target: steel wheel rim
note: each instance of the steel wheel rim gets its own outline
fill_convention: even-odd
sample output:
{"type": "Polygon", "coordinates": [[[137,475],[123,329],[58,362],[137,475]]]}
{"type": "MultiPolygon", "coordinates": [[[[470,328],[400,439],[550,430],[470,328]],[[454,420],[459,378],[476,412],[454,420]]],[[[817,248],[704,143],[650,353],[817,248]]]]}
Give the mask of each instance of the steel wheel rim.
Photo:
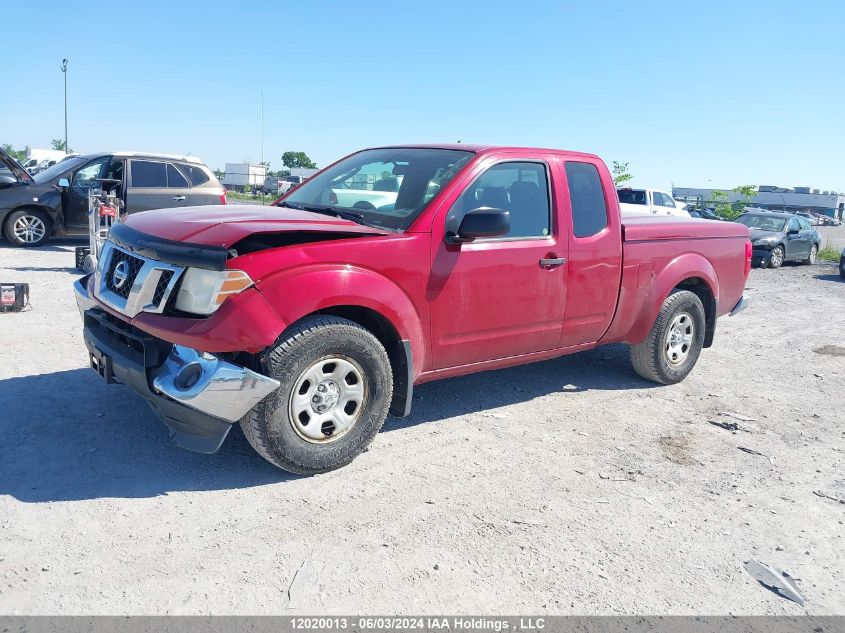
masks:
{"type": "Polygon", "coordinates": [[[811,248],[810,253],[809,260],[810,264],[814,264],[816,260],[817,254],[817,248],[814,244],[811,248]]]}
{"type": "Polygon", "coordinates": [[[695,326],[691,315],[686,312],[681,312],[673,318],[668,329],[664,342],[664,354],[668,364],[674,367],[681,365],[686,361],[692,348],[695,331],[695,326]]]}
{"type": "Polygon", "coordinates": [[[41,240],[46,233],[46,227],[44,223],[38,216],[30,215],[23,215],[16,220],[13,225],[13,232],[17,239],[24,243],[35,243],[41,240]]]}
{"type": "Polygon", "coordinates": [[[770,259],[774,267],[780,266],[783,262],[783,257],[782,250],[777,246],[772,252],[770,259]]]}
{"type": "Polygon", "coordinates": [[[312,363],[301,373],[295,382],[289,398],[289,419],[296,433],[305,441],[322,444],[333,442],[347,434],[361,420],[367,399],[367,389],[363,370],[353,359],[343,356],[326,356],[312,363]]]}

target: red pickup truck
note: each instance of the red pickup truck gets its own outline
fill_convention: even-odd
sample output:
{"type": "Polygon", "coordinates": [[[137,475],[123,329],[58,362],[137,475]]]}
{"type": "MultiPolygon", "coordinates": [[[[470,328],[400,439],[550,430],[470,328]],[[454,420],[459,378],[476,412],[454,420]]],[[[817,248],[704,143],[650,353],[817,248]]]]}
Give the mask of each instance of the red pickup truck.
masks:
{"type": "Polygon", "coordinates": [[[216,452],[234,423],[239,423],[252,446],[271,463],[298,474],[319,473],[346,465],[369,444],[389,414],[409,415],[414,384],[546,359],[611,343],[629,343],[634,371],[649,380],[668,385],[682,380],[694,366],[702,349],[712,344],[718,316],[742,311],[752,252],[747,228],[741,224],[663,217],[620,218],[616,189],[604,163],[595,155],[557,150],[459,145],[379,147],[358,152],[333,164],[271,206],[198,207],[130,215],[113,227],[96,271],[74,283],[92,366],[106,381],[126,384],[148,400],[180,446],[204,452],[216,452]]]}

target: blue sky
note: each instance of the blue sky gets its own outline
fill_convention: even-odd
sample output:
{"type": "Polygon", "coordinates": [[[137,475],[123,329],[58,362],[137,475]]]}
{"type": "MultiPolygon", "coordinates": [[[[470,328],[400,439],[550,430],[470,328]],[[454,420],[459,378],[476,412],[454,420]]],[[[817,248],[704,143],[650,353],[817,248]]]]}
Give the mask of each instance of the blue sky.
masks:
{"type": "Polygon", "coordinates": [[[359,147],[408,142],[475,142],[554,147],[595,152],[607,160],[627,161],[640,186],[732,186],[749,183],[845,190],[845,3],[837,1],[579,2],[498,1],[346,2],[89,1],[77,8],[65,1],[40,0],[36,3],[7,2],[3,14],[6,59],[0,79],[0,143],[49,147],[49,140],[63,136],[62,57],[69,57],[69,140],[74,151],[133,149],[198,155],[215,169],[227,162],[260,161],[259,93],[264,91],[264,157],[279,169],[283,150],[305,150],[321,166],[359,147]]]}

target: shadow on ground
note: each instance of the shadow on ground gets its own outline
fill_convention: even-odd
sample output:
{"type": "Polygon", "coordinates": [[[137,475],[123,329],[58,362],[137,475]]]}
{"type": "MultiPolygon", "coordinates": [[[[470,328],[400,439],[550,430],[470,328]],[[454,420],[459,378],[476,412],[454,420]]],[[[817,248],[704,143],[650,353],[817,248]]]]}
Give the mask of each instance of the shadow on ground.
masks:
{"type": "Polygon", "coordinates": [[[4,249],[13,250],[21,253],[22,259],[29,252],[67,252],[72,259],[75,247],[88,245],[88,237],[64,237],[51,239],[41,246],[30,248],[18,247],[11,244],[4,238],[0,239],[0,249],[4,249]]]}
{"type": "MultiPolygon", "coordinates": [[[[34,376],[16,377],[0,381],[0,402],[4,403],[0,426],[0,495],[9,495],[23,502],[67,501],[112,497],[138,498],[162,495],[170,492],[236,489],[286,481],[294,478],[264,461],[251,449],[237,426],[217,454],[204,456],[180,449],[171,443],[166,430],[141,398],[120,385],[105,385],[90,369],[77,369],[34,376]]],[[[432,383],[417,387],[412,415],[402,419],[388,418],[384,432],[400,431],[422,423],[527,401],[559,390],[570,383],[580,390],[641,389],[656,386],[634,375],[623,346],[612,346],[550,361],[432,383]]]]}

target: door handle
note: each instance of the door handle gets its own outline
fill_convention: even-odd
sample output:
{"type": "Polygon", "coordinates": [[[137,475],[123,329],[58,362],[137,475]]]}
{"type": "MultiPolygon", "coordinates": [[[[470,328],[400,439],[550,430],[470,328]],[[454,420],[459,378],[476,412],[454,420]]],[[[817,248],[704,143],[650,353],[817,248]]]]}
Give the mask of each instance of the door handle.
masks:
{"type": "Polygon", "coordinates": [[[177,195],[172,198],[175,201],[182,201],[186,200],[186,196],[182,195],[177,195]]]}
{"type": "Polygon", "coordinates": [[[561,257],[562,258],[543,258],[539,260],[539,265],[542,267],[557,267],[563,265],[566,261],[566,259],[561,257]]]}

